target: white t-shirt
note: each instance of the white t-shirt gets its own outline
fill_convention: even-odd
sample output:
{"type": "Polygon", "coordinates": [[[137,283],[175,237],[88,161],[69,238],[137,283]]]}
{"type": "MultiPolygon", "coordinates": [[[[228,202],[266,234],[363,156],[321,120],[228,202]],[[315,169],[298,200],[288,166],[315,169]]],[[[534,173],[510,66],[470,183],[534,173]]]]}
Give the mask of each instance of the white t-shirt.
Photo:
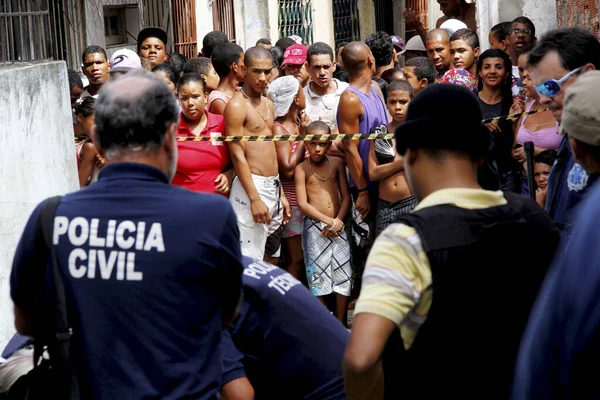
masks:
{"type": "Polygon", "coordinates": [[[320,119],[328,125],[332,131],[337,129],[337,123],[336,116],[341,94],[345,91],[349,84],[334,78],[332,80],[337,86],[336,92],[321,96],[313,92],[310,82],[303,90],[306,98],[306,107],[305,111],[312,121],[317,121],[320,119]]]}

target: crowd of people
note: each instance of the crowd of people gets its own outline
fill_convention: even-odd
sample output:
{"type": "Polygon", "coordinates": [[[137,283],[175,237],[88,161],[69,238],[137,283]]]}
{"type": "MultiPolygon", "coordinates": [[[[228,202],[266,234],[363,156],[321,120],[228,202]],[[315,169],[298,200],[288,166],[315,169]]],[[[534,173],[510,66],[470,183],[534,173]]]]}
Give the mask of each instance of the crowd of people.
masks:
{"type": "Polygon", "coordinates": [[[218,30],[207,34],[196,59],[168,52],[168,36],[161,28],[144,28],[138,35],[137,51],[119,49],[109,58],[104,48],[90,45],[82,53],[82,74],[68,70],[80,191],[64,196],[55,210],[51,244],[39,239],[49,202],[41,203],[30,217],[16,252],[10,281],[17,332],[2,356],[8,360],[0,366],[0,392],[6,392],[33,367],[30,337],[40,334],[40,304],[47,303],[43,266],[57,262],[64,284],[72,329],[73,363],[82,398],[313,399],[437,398],[452,393],[468,398],[580,398],[597,394],[591,363],[599,322],[594,307],[598,284],[593,262],[597,190],[590,190],[600,171],[600,103],[595,89],[600,81],[600,41],[590,32],[576,28],[550,31],[538,40],[533,22],[525,16],[493,26],[487,37],[491,49],[482,51],[472,3],[440,0],[445,16],[428,32],[412,9],[404,11],[405,22],[418,33],[408,40],[383,32],[372,33],[362,42],[341,43],[335,50],[323,41],[304,45],[301,38],[261,39],[246,51],[218,30]],[[358,140],[222,141],[225,136],[321,135],[340,133],[392,133],[393,139],[358,140]],[[528,171],[526,145],[533,141],[533,171],[528,171]]]}

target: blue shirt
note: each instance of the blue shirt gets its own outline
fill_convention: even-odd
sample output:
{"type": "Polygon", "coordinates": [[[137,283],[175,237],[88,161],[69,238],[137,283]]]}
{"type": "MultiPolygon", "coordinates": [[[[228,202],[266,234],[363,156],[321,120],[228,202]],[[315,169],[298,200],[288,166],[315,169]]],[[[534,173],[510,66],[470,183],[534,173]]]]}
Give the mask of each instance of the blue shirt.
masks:
{"type": "MultiPolygon", "coordinates": [[[[242,265],[237,219],[228,201],[223,196],[196,193],[170,185],[166,176],[159,170],[142,164],[122,163],[103,167],[97,183],[63,197],[55,215],[53,241],[73,320],[75,342],[80,346],[83,398],[96,399],[214,399],[218,394],[222,372],[220,345],[223,310],[232,311],[240,298],[242,265]]],[[[11,277],[11,296],[18,309],[33,310],[35,270],[39,271],[48,261],[47,251],[35,248],[36,223],[41,205],[31,215],[16,251],[11,277]]]]}
{"type": "Polygon", "coordinates": [[[598,205],[600,201],[600,187],[595,187],[581,204],[577,214],[577,222],[572,231],[571,237],[564,250],[559,253],[552,268],[546,278],[531,314],[521,345],[516,371],[513,395],[514,400],[545,399],[587,399],[600,397],[600,387],[598,383],[596,366],[600,353],[600,272],[600,247],[597,240],[600,235],[600,209],[598,205]]]}
{"type": "Polygon", "coordinates": [[[345,399],[342,372],[342,359],[349,336],[347,329],[298,281],[282,269],[263,262],[256,262],[244,256],[243,293],[244,297],[239,315],[225,333],[222,344],[224,363],[223,385],[235,379],[246,376],[254,387],[257,399],[307,399],[322,400],[345,399]]]}
{"type": "Polygon", "coordinates": [[[559,147],[557,159],[549,177],[548,184],[548,190],[546,200],[546,210],[554,221],[558,223],[561,229],[568,228],[573,222],[573,213],[572,211],[583,198],[588,187],[590,187],[593,181],[585,171],[579,164],[575,163],[568,140],[567,136],[564,136],[559,147]]]}

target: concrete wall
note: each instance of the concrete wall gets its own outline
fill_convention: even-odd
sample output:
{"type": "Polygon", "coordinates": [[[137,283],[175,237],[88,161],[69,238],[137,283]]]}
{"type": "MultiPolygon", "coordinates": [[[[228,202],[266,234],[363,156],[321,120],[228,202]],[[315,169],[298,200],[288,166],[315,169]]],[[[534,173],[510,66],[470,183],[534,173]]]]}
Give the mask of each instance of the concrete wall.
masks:
{"type": "Polygon", "coordinates": [[[333,10],[332,1],[325,1],[313,0],[312,4],[313,10],[313,42],[325,42],[335,49],[335,41],[333,21],[333,10]]]}
{"type": "Polygon", "coordinates": [[[65,62],[47,62],[42,64],[13,66],[0,68],[0,116],[0,146],[2,153],[0,160],[0,340],[0,348],[4,347],[9,338],[14,334],[12,303],[9,296],[9,279],[14,251],[26,222],[31,212],[40,201],[48,197],[69,192],[78,189],[78,182],[66,66],[65,62]]]}
{"type": "Polygon", "coordinates": [[[360,40],[362,41],[366,40],[367,36],[371,34],[376,32],[375,10],[373,4],[373,0],[358,0],[358,9],[360,20],[360,40]]]}
{"type": "MultiPolygon", "coordinates": [[[[214,6],[210,0],[196,0],[195,7],[196,17],[196,27],[197,49],[200,53],[202,49],[202,41],[205,35],[213,30],[213,13],[212,9],[214,6]]],[[[236,28],[236,35],[237,33],[237,26],[236,28]]]]}

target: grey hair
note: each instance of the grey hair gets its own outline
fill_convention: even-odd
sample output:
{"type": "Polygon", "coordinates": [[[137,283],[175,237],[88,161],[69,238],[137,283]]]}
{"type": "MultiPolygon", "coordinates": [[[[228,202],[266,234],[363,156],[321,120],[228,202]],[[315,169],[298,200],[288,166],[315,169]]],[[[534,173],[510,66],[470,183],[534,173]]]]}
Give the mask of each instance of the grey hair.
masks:
{"type": "Polygon", "coordinates": [[[8,392],[13,385],[21,376],[25,375],[33,369],[34,363],[33,357],[34,355],[34,351],[32,347],[17,350],[6,362],[0,364],[0,393],[8,392]]]}

